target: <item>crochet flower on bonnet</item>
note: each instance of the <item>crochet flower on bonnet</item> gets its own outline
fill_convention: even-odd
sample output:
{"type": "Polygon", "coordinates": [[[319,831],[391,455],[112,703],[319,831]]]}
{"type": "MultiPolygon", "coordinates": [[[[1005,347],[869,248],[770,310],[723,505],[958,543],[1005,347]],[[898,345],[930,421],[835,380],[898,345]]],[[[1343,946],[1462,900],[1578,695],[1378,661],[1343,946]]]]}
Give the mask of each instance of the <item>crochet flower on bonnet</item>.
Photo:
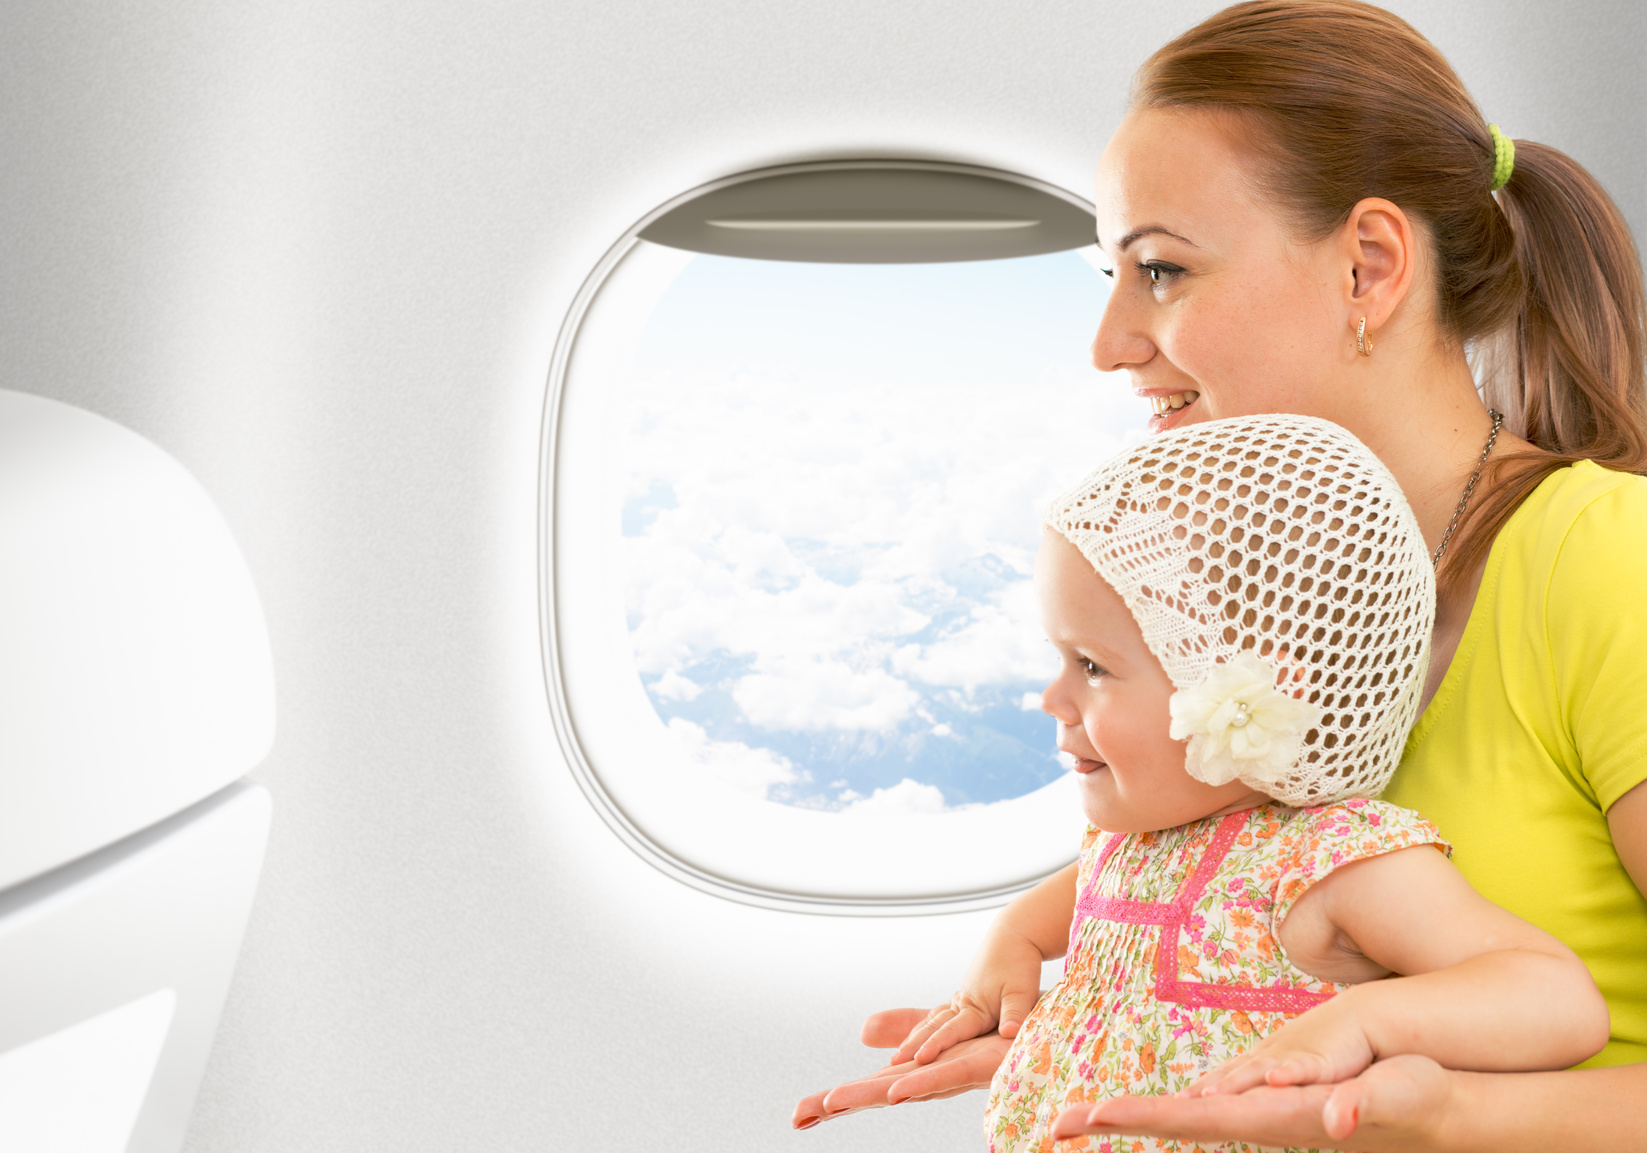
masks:
{"type": "Polygon", "coordinates": [[[1174,692],[1169,701],[1172,739],[1189,741],[1185,766],[1192,776],[1211,785],[1222,785],[1239,778],[1261,790],[1266,785],[1279,785],[1300,755],[1306,733],[1320,722],[1324,710],[1277,688],[1278,668],[1249,649],[1227,662],[1211,666],[1200,684],[1174,692]]]}

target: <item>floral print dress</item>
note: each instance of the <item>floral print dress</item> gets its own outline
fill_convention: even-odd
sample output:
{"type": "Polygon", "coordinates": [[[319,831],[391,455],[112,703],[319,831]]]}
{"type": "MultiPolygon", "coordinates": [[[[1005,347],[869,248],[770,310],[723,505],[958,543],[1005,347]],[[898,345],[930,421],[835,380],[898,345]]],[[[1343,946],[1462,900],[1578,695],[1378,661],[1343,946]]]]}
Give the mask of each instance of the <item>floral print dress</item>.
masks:
{"type": "Polygon", "coordinates": [[[1285,1021],[1349,987],[1316,979],[1291,965],[1277,942],[1280,926],[1300,895],[1340,865],[1414,845],[1434,844],[1450,852],[1435,828],[1414,812],[1377,801],[1355,799],[1324,807],[1299,809],[1273,804],[1157,832],[1107,835],[1088,827],[1078,867],[1077,899],[1063,981],[1044,995],[1023,1024],[991,1086],[984,1128],[991,1153],[1148,1153],[1152,1151],[1236,1153],[1256,1149],[1236,1142],[1212,1146],[1142,1137],[1085,1136],[1054,1143],[1047,1131],[1062,1109],[1115,1096],[1171,1094],[1281,1026],[1285,1021]]]}

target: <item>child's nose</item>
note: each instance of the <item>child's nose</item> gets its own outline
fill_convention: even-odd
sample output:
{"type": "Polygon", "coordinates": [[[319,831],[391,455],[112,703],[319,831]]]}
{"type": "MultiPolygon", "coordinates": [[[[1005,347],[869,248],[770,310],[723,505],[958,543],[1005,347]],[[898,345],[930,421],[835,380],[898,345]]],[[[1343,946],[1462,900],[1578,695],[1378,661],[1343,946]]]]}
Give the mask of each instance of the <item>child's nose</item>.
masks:
{"type": "Polygon", "coordinates": [[[1041,705],[1042,711],[1065,725],[1072,727],[1078,723],[1078,719],[1068,700],[1059,690],[1059,680],[1055,679],[1044,688],[1041,694],[1041,705]]]}

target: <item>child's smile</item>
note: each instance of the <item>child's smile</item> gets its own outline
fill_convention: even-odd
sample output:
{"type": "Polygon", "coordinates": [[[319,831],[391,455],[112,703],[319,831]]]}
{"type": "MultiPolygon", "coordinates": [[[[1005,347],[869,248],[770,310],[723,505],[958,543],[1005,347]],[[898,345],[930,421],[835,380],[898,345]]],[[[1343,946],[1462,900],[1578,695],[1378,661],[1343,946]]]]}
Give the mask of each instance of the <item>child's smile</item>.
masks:
{"type": "Polygon", "coordinates": [[[1215,787],[1193,779],[1185,769],[1185,744],[1169,738],[1169,701],[1174,688],[1119,595],[1097,575],[1078,549],[1060,534],[1048,530],[1044,535],[1035,573],[1045,632],[1060,654],[1062,669],[1042,693],[1043,709],[1058,721],[1057,747],[1075,758],[1084,812],[1093,825],[1111,832],[1139,832],[1167,828],[1263,802],[1267,798],[1238,781],[1215,787]]]}

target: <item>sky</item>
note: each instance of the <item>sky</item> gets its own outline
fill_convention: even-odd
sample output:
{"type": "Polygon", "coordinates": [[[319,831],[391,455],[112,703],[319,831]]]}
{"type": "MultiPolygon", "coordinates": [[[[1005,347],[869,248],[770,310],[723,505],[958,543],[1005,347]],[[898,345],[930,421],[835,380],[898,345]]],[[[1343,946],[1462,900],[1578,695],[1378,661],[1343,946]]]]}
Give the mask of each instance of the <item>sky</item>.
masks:
{"type": "Polygon", "coordinates": [[[1108,284],[1080,252],[1008,260],[922,265],[821,265],[695,256],[663,295],[642,335],[626,397],[624,541],[626,603],[635,661],[652,703],[693,770],[773,802],[834,811],[932,812],[1003,801],[1035,790],[1065,771],[1053,748],[1054,722],[1039,710],[1039,690],[1057,666],[1037,621],[1031,576],[1042,505],[1142,434],[1148,407],[1131,395],[1123,376],[1096,373],[1086,359],[1108,284]]]}

